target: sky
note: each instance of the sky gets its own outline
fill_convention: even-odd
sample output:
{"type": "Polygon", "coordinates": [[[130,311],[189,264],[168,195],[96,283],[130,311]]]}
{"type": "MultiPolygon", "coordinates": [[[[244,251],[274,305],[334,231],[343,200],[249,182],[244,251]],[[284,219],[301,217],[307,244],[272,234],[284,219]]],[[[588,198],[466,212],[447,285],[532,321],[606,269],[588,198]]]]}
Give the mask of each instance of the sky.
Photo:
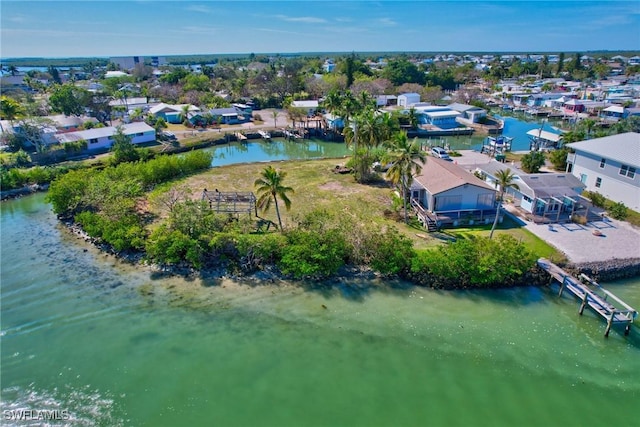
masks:
{"type": "Polygon", "coordinates": [[[56,1],[2,0],[0,4],[0,57],[106,57],[110,56],[248,53],[423,51],[428,52],[581,52],[593,50],[640,50],[640,0],[511,1],[423,0],[401,1],[389,0],[375,1],[349,0],[335,1],[313,0],[248,1],[238,0],[216,1],[185,1],[109,0],[56,1]]]}

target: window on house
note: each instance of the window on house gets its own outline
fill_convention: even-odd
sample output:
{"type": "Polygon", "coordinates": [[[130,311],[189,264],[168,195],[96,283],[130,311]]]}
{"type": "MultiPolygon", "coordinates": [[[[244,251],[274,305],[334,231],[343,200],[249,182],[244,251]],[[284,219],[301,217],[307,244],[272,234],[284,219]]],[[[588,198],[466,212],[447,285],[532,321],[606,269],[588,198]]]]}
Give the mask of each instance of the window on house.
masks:
{"type": "Polygon", "coordinates": [[[98,139],[90,139],[89,142],[90,144],[94,144],[98,142],[98,139]]]}
{"type": "Polygon", "coordinates": [[[604,168],[606,163],[606,159],[604,158],[602,158],[600,162],[600,168],[604,168]]]}
{"type": "Polygon", "coordinates": [[[137,133],[136,136],[142,136],[145,134],[141,132],[142,133],[137,133]]]}
{"type": "Polygon", "coordinates": [[[598,177],[596,178],[595,187],[599,188],[601,187],[602,179],[603,178],[598,177]]]}
{"type": "Polygon", "coordinates": [[[621,165],[621,167],[619,173],[620,175],[625,176],[632,179],[635,177],[636,169],[636,168],[625,165],[621,165]]]}

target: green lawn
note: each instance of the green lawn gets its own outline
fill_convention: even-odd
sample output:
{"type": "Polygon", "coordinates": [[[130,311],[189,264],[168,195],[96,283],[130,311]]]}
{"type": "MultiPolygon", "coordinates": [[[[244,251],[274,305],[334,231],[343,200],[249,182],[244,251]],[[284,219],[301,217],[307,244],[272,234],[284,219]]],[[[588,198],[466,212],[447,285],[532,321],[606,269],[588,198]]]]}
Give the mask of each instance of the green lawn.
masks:
{"type": "MultiPolygon", "coordinates": [[[[292,187],[296,192],[290,196],[292,203],[291,211],[281,210],[284,225],[294,224],[299,217],[315,209],[323,209],[330,213],[352,217],[364,223],[375,223],[383,228],[393,226],[412,240],[416,249],[423,249],[438,246],[454,239],[466,238],[470,236],[488,236],[492,225],[481,225],[471,228],[448,229],[440,233],[428,233],[424,228],[414,225],[405,225],[402,221],[402,211],[392,214],[393,189],[383,181],[368,185],[358,184],[351,175],[334,174],[332,171],[337,164],[343,164],[346,159],[326,159],[328,160],[288,161],[271,163],[275,168],[286,172],[285,185],[292,187]]],[[[253,191],[255,181],[267,164],[243,164],[219,167],[191,177],[176,185],[188,187],[191,191],[194,198],[198,198],[204,188],[226,192],[233,191],[253,191]]],[[[543,241],[519,226],[512,220],[507,217],[499,227],[497,233],[509,234],[522,241],[538,256],[561,260],[561,254],[543,241]]],[[[277,221],[273,208],[271,212],[260,215],[273,221],[277,221]]],[[[151,208],[162,218],[165,214],[159,205],[151,208]]]]}

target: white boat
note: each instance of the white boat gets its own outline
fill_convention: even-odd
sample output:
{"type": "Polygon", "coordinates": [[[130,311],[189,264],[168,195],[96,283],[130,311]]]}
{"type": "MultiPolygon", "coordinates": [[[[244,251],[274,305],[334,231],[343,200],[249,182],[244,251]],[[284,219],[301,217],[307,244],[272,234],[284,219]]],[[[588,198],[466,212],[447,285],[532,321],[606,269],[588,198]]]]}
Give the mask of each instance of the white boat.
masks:
{"type": "Polygon", "coordinates": [[[270,140],[271,138],[271,136],[269,132],[262,130],[258,130],[258,132],[261,136],[262,138],[266,140],[270,140]]]}

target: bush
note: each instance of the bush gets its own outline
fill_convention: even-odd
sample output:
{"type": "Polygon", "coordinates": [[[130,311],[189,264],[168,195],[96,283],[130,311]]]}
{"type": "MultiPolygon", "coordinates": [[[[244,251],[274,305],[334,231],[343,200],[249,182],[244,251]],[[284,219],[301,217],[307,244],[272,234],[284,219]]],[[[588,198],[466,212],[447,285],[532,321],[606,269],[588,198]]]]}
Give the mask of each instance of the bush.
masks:
{"type": "Polygon", "coordinates": [[[543,153],[538,151],[533,151],[522,156],[521,160],[521,164],[522,170],[528,173],[535,173],[539,172],[540,168],[545,164],[545,158],[543,153]]]}
{"type": "Polygon", "coordinates": [[[619,202],[611,204],[608,208],[608,211],[611,217],[618,220],[623,220],[627,218],[628,214],[628,210],[624,203],[620,202],[619,202]]]}
{"type": "Polygon", "coordinates": [[[161,226],[152,234],[146,244],[146,249],[149,259],[160,264],[177,264],[185,260],[198,269],[202,265],[203,249],[200,242],[176,230],[170,232],[165,226],[161,226]]]}
{"type": "Polygon", "coordinates": [[[595,191],[586,191],[584,194],[591,202],[594,206],[599,207],[604,207],[606,203],[606,198],[601,194],[595,191]]]}
{"type": "Polygon", "coordinates": [[[386,274],[398,274],[406,272],[410,267],[414,253],[411,240],[399,232],[394,228],[389,228],[384,234],[376,233],[371,235],[373,238],[370,244],[371,252],[371,256],[370,263],[372,268],[381,273],[386,274]]]}
{"type": "Polygon", "coordinates": [[[410,276],[413,280],[420,284],[438,287],[483,287],[512,285],[529,269],[535,265],[535,256],[526,249],[525,245],[509,235],[499,235],[496,239],[478,238],[458,241],[435,249],[422,251],[416,254],[412,261],[410,276]]]}
{"type": "Polygon", "coordinates": [[[297,229],[286,233],[288,244],[284,249],[279,265],[283,273],[291,275],[296,278],[310,277],[328,277],[336,273],[344,265],[347,250],[344,238],[337,230],[330,230],[324,233],[297,229]]]}

